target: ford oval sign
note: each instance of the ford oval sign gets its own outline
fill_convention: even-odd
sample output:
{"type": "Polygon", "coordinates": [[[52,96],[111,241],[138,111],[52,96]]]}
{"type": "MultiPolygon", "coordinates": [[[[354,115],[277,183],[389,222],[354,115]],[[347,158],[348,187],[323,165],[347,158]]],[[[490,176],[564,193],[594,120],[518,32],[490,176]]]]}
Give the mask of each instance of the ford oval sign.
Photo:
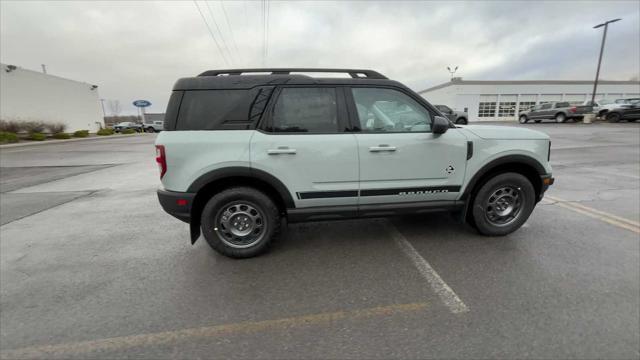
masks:
{"type": "Polygon", "coordinates": [[[133,102],[133,105],[137,107],[147,107],[151,105],[151,102],[150,102],[146,100],[137,100],[133,102]]]}

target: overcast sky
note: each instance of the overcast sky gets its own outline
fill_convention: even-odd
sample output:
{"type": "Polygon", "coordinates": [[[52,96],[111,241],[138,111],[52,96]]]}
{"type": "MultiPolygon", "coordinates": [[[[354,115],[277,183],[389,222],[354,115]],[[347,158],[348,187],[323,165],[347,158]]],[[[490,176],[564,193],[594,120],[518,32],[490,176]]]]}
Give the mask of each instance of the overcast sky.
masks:
{"type": "Polygon", "coordinates": [[[341,67],[374,69],[417,90],[448,81],[447,66],[459,65],[457,75],[467,79],[562,79],[591,80],[594,76],[602,30],[591,28],[602,21],[619,17],[624,19],[610,26],[600,78],[616,80],[628,80],[640,76],[640,1],[558,1],[434,2],[326,2],[268,1],[267,54],[264,58],[263,1],[197,1],[224,55],[219,50],[193,1],[127,2],[123,1],[101,2],[10,1],[2,0],[0,4],[0,62],[40,71],[40,64],[46,64],[50,74],[99,85],[101,98],[120,100],[126,113],[136,112],[130,102],[136,99],[147,99],[154,103],[149,112],[164,112],[171,88],[177,78],[195,75],[207,69],[239,67],[341,67]]]}

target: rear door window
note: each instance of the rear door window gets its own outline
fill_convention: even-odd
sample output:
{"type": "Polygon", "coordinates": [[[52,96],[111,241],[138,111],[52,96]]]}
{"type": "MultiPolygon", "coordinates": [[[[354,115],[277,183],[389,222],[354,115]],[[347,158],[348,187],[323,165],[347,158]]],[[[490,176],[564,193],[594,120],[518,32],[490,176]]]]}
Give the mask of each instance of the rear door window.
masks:
{"type": "Polygon", "coordinates": [[[272,113],[271,124],[268,126],[267,131],[279,133],[281,132],[298,133],[337,133],[339,129],[338,118],[338,109],[336,89],[327,87],[308,88],[290,87],[284,87],[281,91],[274,106],[272,113]]]}

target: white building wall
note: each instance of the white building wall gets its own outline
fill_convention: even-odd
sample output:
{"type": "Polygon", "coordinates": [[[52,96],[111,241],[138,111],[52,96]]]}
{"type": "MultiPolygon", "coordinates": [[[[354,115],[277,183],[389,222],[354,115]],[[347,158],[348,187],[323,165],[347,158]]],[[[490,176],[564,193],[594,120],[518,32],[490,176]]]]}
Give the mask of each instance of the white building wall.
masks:
{"type": "Polygon", "coordinates": [[[0,63],[0,119],[4,120],[27,121],[40,121],[50,123],[63,123],[67,125],[67,132],[85,129],[94,132],[104,125],[97,88],[92,90],[90,84],[71,80],[20,68],[7,72],[7,65],[0,63]]]}
{"type": "MultiPolygon", "coordinates": [[[[538,103],[548,101],[583,101],[591,99],[593,83],[559,84],[546,84],[542,83],[530,84],[497,84],[493,83],[477,84],[471,84],[462,82],[428,91],[419,92],[429,103],[446,105],[457,110],[468,110],[469,120],[476,121],[515,120],[520,108],[520,102],[533,102],[538,103]],[[496,109],[493,117],[478,117],[479,105],[481,101],[496,101],[496,109]],[[516,102],[515,116],[500,116],[500,102],[509,103],[516,102]]],[[[613,99],[627,97],[640,97],[640,83],[616,84],[606,84],[600,83],[595,99],[613,99]]]]}

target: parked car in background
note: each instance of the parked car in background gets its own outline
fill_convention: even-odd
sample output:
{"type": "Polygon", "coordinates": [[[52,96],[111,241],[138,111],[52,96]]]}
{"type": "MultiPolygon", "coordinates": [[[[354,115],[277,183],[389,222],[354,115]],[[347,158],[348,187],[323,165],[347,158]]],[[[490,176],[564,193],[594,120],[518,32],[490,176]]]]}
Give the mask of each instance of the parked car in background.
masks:
{"type": "Polygon", "coordinates": [[[570,119],[576,122],[582,120],[585,114],[592,113],[593,107],[589,105],[572,105],[568,102],[550,102],[536,105],[530,110],[521,112],[519,115],[519,122],[523,124],[531,120],[537,123],[541,122],[543,120],[555,120],[555,122],[563,123],[570,119]]]}
{"type": "Polygon", "coordinates": [[[620,98],[615,100],[605,99],[597,100],[592,104],[590,100],[584,101],[582,105],[593,105],[593,111],[597,116],[602,118],[606,117],[607,112],[613,109],[618,108],[626,104],[628,104],[631,99],[620,98]]]}
{"type": "Polygon", "coordinates": [[[627,99],[628,103],[612,109],[606,113],[606,120],[613,123],[619,122],[621,120],[626,120],[630,122],[634,122],[640,118],[640,98],[633,99],[627,99]]]}
{"type": "Polygon", "coordinates": [[[454,110],[445,105],[433,105],[450,120],[456,124],[461,124],[465,125],[468,124],[468,114],[465,112],[454,110]]]}
{"type": "Polygon", "coordinates": [[[163,131],[164,123],[163,121],[152,121],[154,122],[145,123],[144,126],[144,130],[147,132],[151,133],[163,131]]]}
{"type": "Polygon", "coordinates": [[[120,132],[127,129],[132,129],[138,132],[142,132],[143,130],[143,125],[138,123],[130,122],[121,122],[113,126],[114,131],[116,132],[120,132]]]}

